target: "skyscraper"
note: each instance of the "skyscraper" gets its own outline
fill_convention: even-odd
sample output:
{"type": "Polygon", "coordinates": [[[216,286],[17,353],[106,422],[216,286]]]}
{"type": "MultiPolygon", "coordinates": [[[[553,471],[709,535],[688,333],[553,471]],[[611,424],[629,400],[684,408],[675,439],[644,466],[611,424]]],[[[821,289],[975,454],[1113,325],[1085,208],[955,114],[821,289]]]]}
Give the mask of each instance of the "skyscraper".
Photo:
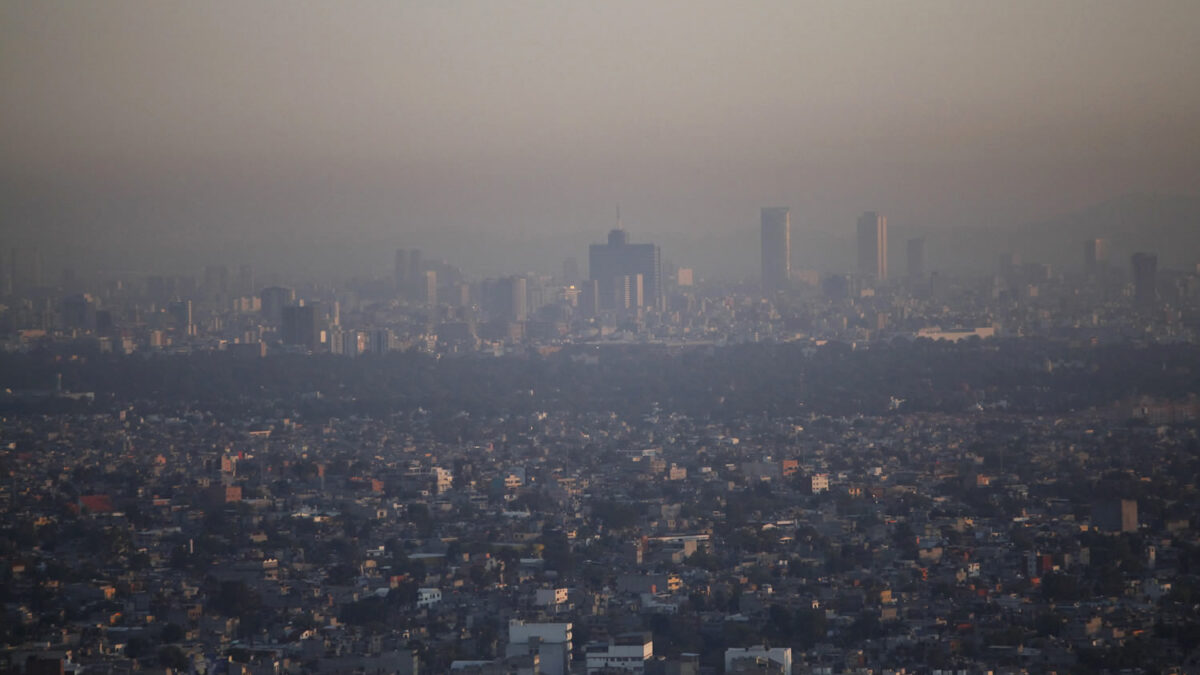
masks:
{"type": "Polygon", "coordinates": [[[907,271],[909,278],[915,281],[923,280],[925,273],[925,238],[910,238],[907,243],[907,271]]]}
{"type": "Polygon", "coordinates": [[[886,218],[873,211],[867,211],[859,218],[857,226],[857,247],[858,269],[859,275],[873,277],[880,281],[886,280],[888,275],[887,254],[887,225],[886,218]]]}
{"type": "Polygon", "coordinates": [[[95,331],[97,327],[97,304],[94,298],[88,294],[83,293],[64,297],[60,303],[61,320],[66,328],[90,331],[95,331]]]}
{"type": "Polygon", "coordinates": [[[295,293],[293,289],[273,286],[265,288],[260,292],[261,312],[267,322],[278,325],[282,320],[283,308],[295,301],[295,293]]]}
{"type": "Polygon", "coordinates": [[[402,295],[409,301],[417,303],[423,303],[427,302],[426,291],[426,282],[425,267],[420,249],[409,249],[408,254],[408,260],[405,270],[406,274],[405,287],[402,295]]]}
{"type": "Polygon", "coordinates": [[[401,296],[405,295],[408,283],[408,251],[405,249],[397,249],[395,253],[393,274],[394,288],[401,296]]]}
{"type": "Polygon", "coordinates": [[[195,335],[195,326],[193,320],[193,312],[192,303],[189,299],[170,303],[168,307],[168,311],[178,332],[183,335],[195,335]]]}
{"type": "Polygon", "coordinates": [[[770,207],[761,209],[762,287],[763,295],[770,295],[787,287],[790,279],[790,209],[786,207],[770,207]]]}
{"type": "Polygon", "coordinates": [[[579,298],[579,306],[580,314],[586,318],[591,318],[595,317],[599,309],[600,304],[599,295],[599,285],[597,281],[593,280],[582,281],[579,298]]]}
{"type": "Polygon", "coordinates": [[[438,282],[437,277],[437,272],[434,270],[427,270],[419,277],[422,281],[421,290],[422,288],[422,299],[426,306],[430,308],[436,307],[438,303],[437,286],[438,282]]]}
{"type": "Polygon", "coordinates": [[[484,301],[486,309],[493,320],[519,322],[527,320],[527,298],[528,292],[527,279],[522,276],[512,276],[494,280],[488,280],[484,282],[484,301]]]}
{"type": "Polygon", "coordinates": [[[1157,303],[1157,255],[1152,253],[1139,252],[1133,254],[1131,258],[1132,271],[1135,290],[1135,304],[1140,308],[1149,308],[1157,303]]]}
{"type": "Polygon", "coordinates": [[[310,351],[315,351],[320,343],[321,336],[320,315],[316,306],[312,304],[306,305],[290,305],[283,308],[280,334],[281,342],[286,345],[301,346],[305,347],[310,351]]]}
{"type": "Polygon", "coordinates": [[[250,295],[254,293],[255,287],[253,269],[251,265],[244,264],[239,267],[238,280],[238,286],[237,291],[239,295],[250,295]]]}
{"type": "MultiPolygon", "coordinates": [[[[589,278],[598,283],[600,309],[617,309],[619,298],[631,297],[629,291],[636,283],[634,277],[641,274],[644,306],[661,309],[664,301],[662,274],[661,252],[658,246],[653,244],[629,244],[625,230],[619,227],[609,232],[607,244],[594,244],[589,247],[589,278]]],[[[635,296],[632,301],[638,302],[635,296]]]]}
{"type": "Polygon", "coordinates": [[[1103,266],[1107,264],[1108,257],[1107,242],[1105,239],[1092,239],[1084,242],[1084,271],[1086,276],[1090,278],[1095,278],[1100,272],[1103,266]]]}

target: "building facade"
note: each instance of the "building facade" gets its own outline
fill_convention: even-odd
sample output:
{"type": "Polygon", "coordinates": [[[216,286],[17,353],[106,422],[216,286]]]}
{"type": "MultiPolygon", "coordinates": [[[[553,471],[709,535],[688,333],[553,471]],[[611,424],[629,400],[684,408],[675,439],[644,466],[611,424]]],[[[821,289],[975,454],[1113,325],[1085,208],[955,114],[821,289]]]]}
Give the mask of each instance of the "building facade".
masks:
{"type": "Polygon", "coordinates": [[[1140,308],[1148,308],[1154,306],[1158,300],[1157,285],[1157,255],[1152,253],[1139,252],[1132,255],[1131,262],[1134,287],[1134,294],[1135,304],[1140,308]]]}
{"type": "Polygon", "coordinates": [[[652,308],[662,309],[664,302],[661,254],[659,247],[653,244],[630,244],[625,230],[618,228],[610,231],[606,244],[594,244],[589,247],[589,278],[598,284],[599,309],[604,310],[622,309],[623,304],[632,309],[652,308]]]}
{"type": "Polygon", "coordinates": [[[859,218],[857,226],[857,250],[858,272],[861,276],[874,278],[880,281],[886,280],[888,276],[887,245],[887,222],[885,217],[873,211],[867,211],[859,218]]]}

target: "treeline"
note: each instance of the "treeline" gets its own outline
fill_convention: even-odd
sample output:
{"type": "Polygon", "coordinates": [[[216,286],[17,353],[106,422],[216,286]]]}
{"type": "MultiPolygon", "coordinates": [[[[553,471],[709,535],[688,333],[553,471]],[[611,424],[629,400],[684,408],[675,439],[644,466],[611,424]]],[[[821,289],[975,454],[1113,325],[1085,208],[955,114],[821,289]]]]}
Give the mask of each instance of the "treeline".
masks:
{"type": "MultiPolygon", "coordinates": [[[[798,344],[753,344],[672,352],[653,347],[570,348],[549,356],[437,358],[417,351],[359,358],[287,355],[248,360],[218,351],[185,356],[97,355],[69,359],[49,351],[0,355],[0,388],[16,391],[53,389],[60,374],[64,390],[96,392],[98,406],[135,404],[142,410],[178,411],[183,408],[254,415],[379,415],[422,408],[441,419],[466,411],[476,417],[543,411],[645,413],[657,404],[661,410],[706,418],[729,418],[749,414],[788,416],[811,412],[834,415],[883,414],[890,412],[960,412],[976,406],[1002,406],[1011,411],[1049,413],[1104,406],[1136,395],[1179,400],[1196,392],[1200,348],[1193,345],[1139,345],[1071,346],[1027,339],[953,344],[902,340],[861,349],[834,342],[815,348],[798,344]],[[584,350],[599,356],[599,364],[574,357],[584,350]]],[[[31,406],[30,399],[5,394],[0,403],[5,410],[31,406]]],[[[41,406],[62,405],[61,400],[43,399],[41,406]]]]}

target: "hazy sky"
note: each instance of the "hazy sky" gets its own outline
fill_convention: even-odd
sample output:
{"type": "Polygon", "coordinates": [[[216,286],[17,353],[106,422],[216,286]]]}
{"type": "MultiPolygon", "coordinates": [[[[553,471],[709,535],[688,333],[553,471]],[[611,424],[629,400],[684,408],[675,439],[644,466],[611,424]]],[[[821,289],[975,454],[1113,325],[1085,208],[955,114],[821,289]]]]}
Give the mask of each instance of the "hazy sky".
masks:
{"type": "Polygon", "coordinates": [[[859,211],[878,208],[894,222],[936,226],[1004,224],[1053,215],[1131,191],[1197,194],[1200,184],[1200,2],[1011,1],[883,2],[506,2],[244,2],[0,1],[0,181],[4,229],[160,233],[168,243],[174,227],[200,227],[217,234],[270,232],[376,238],[441,227],[532,235],[551,232],[604,232],[619,201],[631,229],[650,232],[717,232],[756,225],[760,205],[789,204],[800,227],[850,230],[859,211]]]}

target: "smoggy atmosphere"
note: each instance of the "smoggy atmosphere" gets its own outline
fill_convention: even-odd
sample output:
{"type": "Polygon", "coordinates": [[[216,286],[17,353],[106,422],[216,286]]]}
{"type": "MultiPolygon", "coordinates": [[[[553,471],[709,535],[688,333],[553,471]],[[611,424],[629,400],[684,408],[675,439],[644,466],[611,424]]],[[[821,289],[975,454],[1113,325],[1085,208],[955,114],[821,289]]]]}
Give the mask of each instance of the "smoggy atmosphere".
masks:
{"type": "MultiPolygon", "coordinates": [[[[603,238],[619,203],[632,238],[663,244],[665,258],[714,276],[754,276],[757,247],[738,243],[755,233],[759,206],[784,203],[793,209],[798,265],[832,270],[851,260],[853,218],[867,208],[886,213],[895,233],[1010,227],[1062,218],[1129,196],[1187,196],[1190,213],[1200,185],[1200,92],[1193,67],[1200,62],[1200,6],[1190,2],[1071,2],[458,3],[416,2],[295,3],[7,2],[0,6],[0,202],[4,239],[81,269],[173,269],[182,264],[251,262],[264,270],[308,269],[330,278],[387,272],[392,248],[413,245],[454,264],[496,274],[534,270],[603,238]]],[[[949,238],[931,242],[931,266],[965,261],[949,238]]]]}
{"type": "Polygon", "coordinates": [[[1200,1],[1025,0],[418,2],[0,0],[0,675],[1197,675],[1200,669],[1200,1]]]}

